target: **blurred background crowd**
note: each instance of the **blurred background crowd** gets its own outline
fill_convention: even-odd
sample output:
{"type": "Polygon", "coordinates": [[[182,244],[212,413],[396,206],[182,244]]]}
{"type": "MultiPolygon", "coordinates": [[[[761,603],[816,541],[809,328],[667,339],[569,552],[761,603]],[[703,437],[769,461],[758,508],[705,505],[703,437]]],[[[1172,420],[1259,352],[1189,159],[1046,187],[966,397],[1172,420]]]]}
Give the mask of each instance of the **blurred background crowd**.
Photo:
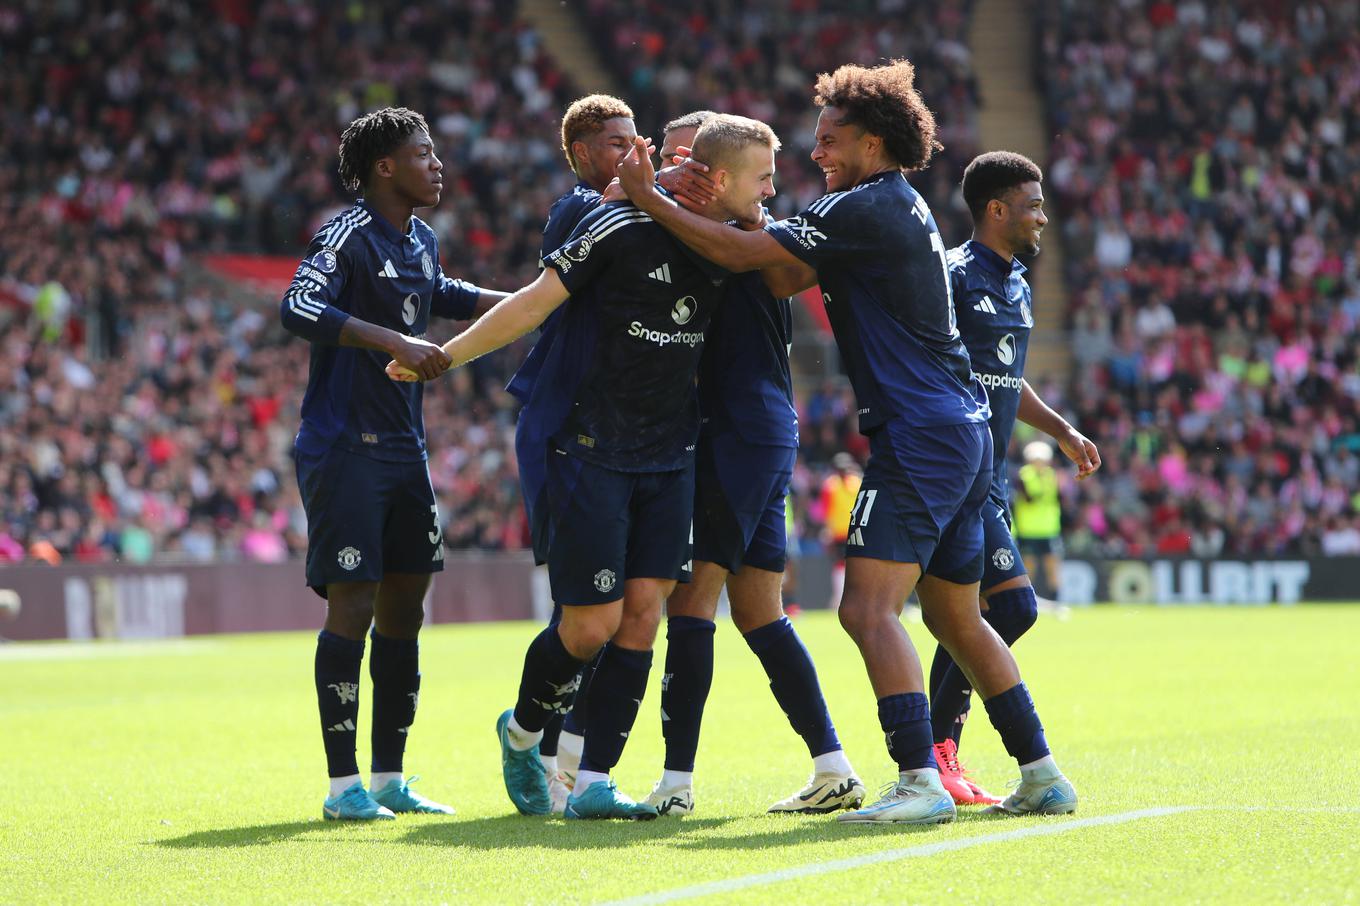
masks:
{"type": "MultiPolygon", "coordinates": [[[[194,263],[205,252],[298,254],[319,224],[350,203],[334,175],[338,131],[364,110],[396,102],[424,111],[445,165],[445,201],[420,215],[437,230],[447,272],[507,291],[534,276],[540,231],[551,201],[574,183],[558,149],[557,117],[578,93],[544,50],[534,27],[491,1],[314,5],[281,1],[35,0],[1,8],[0,216],[0,560],[285,559],[305,551],[305,527],[290,458],[308,356],[278,325],[276,303],[230,288],[194,263]]],[[[1065,253],[1073,374],[1046,380],[1040,391],[1100,445],[1107,464],[1095,481],[1063,485],[1068,550],[1076,553],[1238,555],[1360,553],[1360,43],[1356,3],[1032,0],[1039,79],[1054,139],[1045,188],[1065,253]]],[[[786,215],[821,194],[821,176],[807,160],[815,113],[808,100],[815,73],[905,55],[917,64],[918,86],[940,119],[946,152],[913,181],[931,203],[949,245],[969,235],[957,179],[979,146],[967,6],[894,0],[670,3],[588,0],[577,7],[645,135],[695,106],[765,118],[785,141],[773,210],[786,215]]],[[[502,386],[528,347],[519,343],[441,381],[425,398],[432,471],[452,548],[519,549],[527,543],[513,452],[514,405],[502,386]]],[[[799,381],[802,450],[794,484],[795,524],[805,545],[818,545],[828,527],[822,491],[838,452],[864,458],[849,387],[819,375],[799,381]]]]}

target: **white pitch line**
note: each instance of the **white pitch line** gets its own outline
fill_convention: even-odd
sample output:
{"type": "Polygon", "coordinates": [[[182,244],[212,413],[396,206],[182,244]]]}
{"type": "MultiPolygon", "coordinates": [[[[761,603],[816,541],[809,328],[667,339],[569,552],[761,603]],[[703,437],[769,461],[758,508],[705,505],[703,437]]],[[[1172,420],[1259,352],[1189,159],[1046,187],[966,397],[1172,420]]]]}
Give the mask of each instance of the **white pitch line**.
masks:
{"type": "Polygon", "coordinates": [[[1161,817],[1202,809],[1202,806],[1172,806],[1131,811],[1109,815],[1058,821],[1000,832],[937,842],[861,855],[828,862],[805,864],[775,871],[720,880],[612,901],[604,906],[643,906],[714,895],[801,878],[844,871],[883,863],[965,849],[984,845],[1059,834],[1090,827],[1120,824],[1143,819],[1161,817]]]}
{"type": "Polygon", "coordinates": [[[64,642],[60,641],[31,643],[22,642],[0,645],[0,662],[80,660],[102,658],[138,657],[157,654],[197,654],[209,649],[221,647],[222,643],[205,639],[172,639],[168,640],[132,641],[64,642]]]}
{"type": "Polygon", "coordinates": [[[770,872],[720,880],[607,902],[604,906],[644,906],[713,895],[800,878],[849,870],[872,865],[1032,837],[1054,835],[1089,827],[1119,824],[1147,818],[1161,817],[1195,811],[1279,812],[1306,813],[1360,813],[1360,807],[1342,806],[1311,807],[1231,805],[1186,805],[1146,809],[1024,827],[1006,831],[866,854],[830,862],[806,864],[770,872]]]}

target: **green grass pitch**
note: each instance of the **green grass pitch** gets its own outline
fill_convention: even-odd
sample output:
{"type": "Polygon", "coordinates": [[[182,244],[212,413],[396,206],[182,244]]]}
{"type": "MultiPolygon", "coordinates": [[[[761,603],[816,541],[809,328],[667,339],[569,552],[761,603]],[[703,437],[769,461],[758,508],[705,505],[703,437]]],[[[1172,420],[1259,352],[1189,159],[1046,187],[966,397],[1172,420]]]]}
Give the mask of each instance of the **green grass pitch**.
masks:
{"type": "MultiPolygon", "coordinates": [[[[426,778],[416,788],[459,809],[457,817],[410,816],[374,825],[323,823],[324,767],[311,683],[311,634],[203,638],[161,643],[0,646],[0,731],[3,735],[0,902],[157,903],[599,902],[609,900],[814,903],[1354,902],[1360,899],[1360,605],[1266,609],[1084,608],[1064,622],[1045,616],[1017,650],[1058,759],[1082,795],[1076,817],[991,820],[965,810],[953,825],[921,829],[837,826],[825,817],[764,816],[766,804],[798,788],[808,772],[808,756],[774,704],[759,666],[730,624],[719,626],[716,676],[696,773],[697,815],[648,823],[576,823],[516,816],[503,793],[492,723],[514,694],[531,624],[430,627],[422,637],[424,688],[406,768],[426,778]]],[[[842,740],[870,791],[892,777],[860,658],[829,614],[809,614],[796,622],[816,659],[842,740]]],[[[648,698],[616,776],[625,791],[645,796],[662,763],[656,691],[665,642],[661,642],[648,698]]],[[[962,749],[976,779],[996,792],[1017,774],[977,705],[962,749]]],[[[365,669],[360,758],[366,764],[369,699],[365,669]]],[[[919,624],[909,628],[921,651],[933,650],[919,624]]]]}

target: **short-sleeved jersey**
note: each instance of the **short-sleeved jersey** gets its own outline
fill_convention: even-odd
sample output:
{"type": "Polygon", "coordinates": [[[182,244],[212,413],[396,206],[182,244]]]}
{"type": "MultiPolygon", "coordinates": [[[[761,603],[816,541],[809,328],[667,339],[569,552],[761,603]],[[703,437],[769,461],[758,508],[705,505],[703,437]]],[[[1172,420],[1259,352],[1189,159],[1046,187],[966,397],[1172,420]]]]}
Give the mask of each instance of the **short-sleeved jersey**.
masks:
{"type": "Polygon", "coordinates": [[[405,235],[362,201],[325,224],[312,241],[281,303],[281,319],[286,329],[312,343],[309,377],[296,444],[302,454],[319,455],[335,445],[378,460],[415,461],[426,458],[422,408],[424,384],[393,382],[384,373],[391,356],[381,351],[338,345],[342,326],[352,316],[414,337],[424,337],[431,315],[456,319],[472,318],[481,292],[476,287],[443,275],[435,233],[415,216],[405,235]]]}
{"type": "Polygon", "coordinates": [[[766,230],[788,251],[815,269],[842,360],[858,399],[861,432],[867,433],[894,418],[919,427],[986,421],[988,414],[986,393],[972,377],[968,356],[957,329],[945,260],[945,247],[928,206],[900,172],[879,173],[849,190],[824,195],[795,217],[767,225],[766,230]]]}
{"type": "Polygon", "coordinates": [[[549,439],[560,450],[605,467],[621,471],[668,471],[689,465],[699,428],[695,380],[706,327],[720,298],[727,273],[689,251],[642,212],[626,202],[597,207],[582,220],[567,243],[544,258],[544,265],[557,271],[570,295],[554,335],[540,337],[539,344],[550,343],[529,401],[521,415],[520,432],[549,439]]]}
{"type": "Polygon", "coordinates": [[[1016,419],[1030,333],[1033,325],[1030,288],[1023,275],[1027,269],[1017,258],[1009,262],[983,244],[971,240],[948,251],[947,258],[960,331],[972,362],[973,376],[987,389],[991,412],[989,423],[994,449],[993,492],[1003,500],[1008,499],[1007,449],[1016,419]]]}
{"type": "MultiPolygon", "coordinates": [[[[544,266],[542,259],[565,244],[580,221],[600,204],[601,194],[583,182],[579,182],[573,189],[562,196],[553,204],[543,230],[539,258],[540,269],[544,266]]],[[[550,338],[564,312],[560,307],[548,317],[540,329],[541,339],[550,341],[537,343],[505,388],[521,402],[528,402],[535,381],[543,366],[543,360],[551,346],[550,338]]]]}
{"type": "Polygon", "coordinates": [[[798,421],[793,399],[789,360],[792,326],[790,299],[775,299],[758,271],[734,276],[728,282],[722,300],[711,320],[700,366],[699,395],[706,430],[717,432],[733,431],[749,444],[798,447],[798,421]]]}

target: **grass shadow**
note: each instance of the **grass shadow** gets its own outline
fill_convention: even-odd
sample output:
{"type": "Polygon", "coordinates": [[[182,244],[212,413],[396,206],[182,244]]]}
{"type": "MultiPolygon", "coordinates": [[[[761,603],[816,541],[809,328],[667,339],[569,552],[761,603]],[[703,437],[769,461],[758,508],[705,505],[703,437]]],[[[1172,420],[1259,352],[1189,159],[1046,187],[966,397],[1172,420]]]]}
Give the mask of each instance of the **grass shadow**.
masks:
{"type": "Polygon", "coordinates": [[[672,819],[660,819],[649,821],[568,821],[558,818],[534,818],[517,815],[501,815],[492,817],[414,824],[400,842],[408,845],[458,847],[485,850],[537,847],[568,850],[590,850],[629,847],[650,841],[665,841],[724,825],[734,819],[728,817],[672,819]]]}
{"type": "Polygon", "coordinates": [[[199,831],[175,837],[150,842],[155,846],[174,849],[235,848],[255,846],[263,846],[290,840],[310,831],[329,831],[356,826],[354,822],[329,822],[315,819],[310,820],[199,831]]]}
{"type": "MultiPolygon", "coordinates": [[[[844,840],[854,838],[874,838],[889,837],[917,842],[916,837],[938,833],[938,825],[874,824],[846,824],[837,821],[831,816],[768,815],[764,820],[768,822],[766,829],[734,836],[702,836],[677,840],[674,845],[677,850],[742,850],[844,840]]],[[[960,812],[960,821],[971,821],[975,819],[960,812]]]]}

